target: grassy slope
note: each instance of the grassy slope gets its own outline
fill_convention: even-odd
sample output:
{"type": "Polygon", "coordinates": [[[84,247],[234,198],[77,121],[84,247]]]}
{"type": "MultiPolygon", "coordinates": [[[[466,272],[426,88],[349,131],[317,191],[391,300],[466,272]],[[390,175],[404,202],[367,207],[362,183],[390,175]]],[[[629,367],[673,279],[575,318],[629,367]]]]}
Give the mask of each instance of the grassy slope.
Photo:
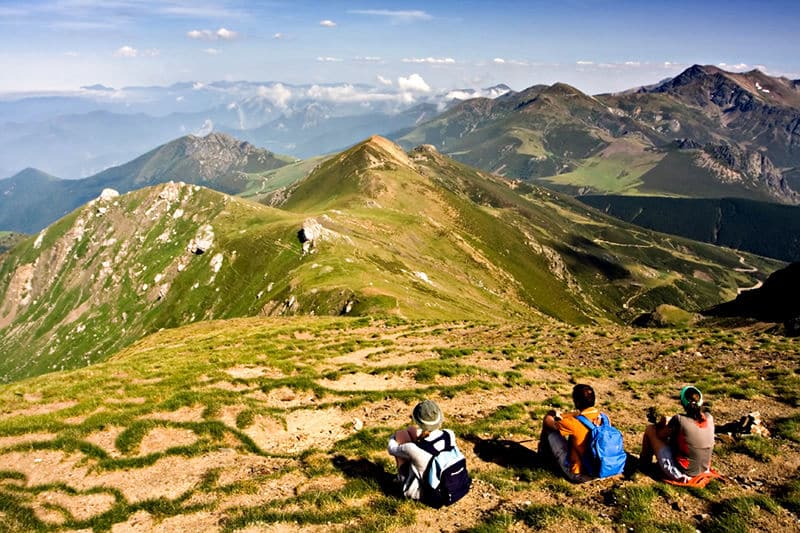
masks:
{"type": "MultiPolygon", "coordinates": [[[[31,237],[0,265],[1,319],[25,295],[10,292],[23,266],[36,263],[32,295],[0,340],[1,369],[6,380],[96,362],[147,333],[199,320],[265,314],[333,314],[384,315],[437,319],[537,318],[543,314],[572,323],[628,320],[665,302],[695,311],[734,297],[737,286],[753,286],[754,274],[735,271],[740,264],[736,253],[676,238],[664,238],[614,221],[565,196],[528,187],[529,197],[522,197],[504,181],[480,173],[433,152],[417,151],[412,162],[398,149],[367,142],[329,160],[293,190],[287,210],[276,210],[202,189],[175,185],[182,191],[174,204],[162,205],[163,186],[124,196],[105,216],[96,216],[92,206],[68,216],[46,232],[39,250],[31,237]],[[312,218],[327,230],[310,254],[303,254],[296,234],[304,220],[312,218]],[[213,248],[200,257],[187,251],[188,242],[206,222],[215,228],[213,248]],[[212,273],[212,257],[222,258],[220,272],[212,273]],[[75,242],[74,231],[81,225],[86,236],[75,242]],[[179,207],[189,215],[176,217],[179,207]]],[[[778,268],[779,263],[750,257],[746,260],[763,274],[778,268]]]]}
{"type": "Polygon", "coordinates": [[[400,531],[412,526],[418,531],[501,531],[521,529],[617,531],[620,527],[641,531],[789,530],[795,526],[799,487],[791,469],[777,467],[800,461],[800,408],[796,396],[800,343],[757,330],[680,329],[640,330],[565,326],[297,317],[280,319],[255,318],[206,322],[153,334],[100,365],[0,386],[0,529],[17,531],[125,527],[236,531],[246,527],[296,529],[320,524],[325,530],[400,531]],[[597,388],[600,405],[624,433],[627,451],[638,453],[646,406],[675,411],[680,384],[697,383],[720,424],[757,408],[774,434],[772,441],[756,437],[716,445],[714,467],[739,481],[713,484],[706,490],[677,489],[656,482],[644,473],[577,486],[564,482],[535,452],[541,417],[550,408],[568,409],[571,382],[590,382],[597,388]],[[422,397],[434,398],[444,409],[447,426],[455,430],[476,484],[464,502],[437,512],[401,499],[391,480],[396,469],[384,446],[392,431],[408,423],[410,408],[422,397]]]}

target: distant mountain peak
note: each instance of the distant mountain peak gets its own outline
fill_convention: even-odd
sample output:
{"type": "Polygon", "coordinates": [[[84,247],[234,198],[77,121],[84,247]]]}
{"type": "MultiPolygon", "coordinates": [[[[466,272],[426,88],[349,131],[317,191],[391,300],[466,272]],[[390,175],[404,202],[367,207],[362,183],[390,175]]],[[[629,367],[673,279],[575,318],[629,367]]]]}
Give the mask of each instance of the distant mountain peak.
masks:
{"type": "Polygon", "coordinates": [[[114,91],[116,90],[112,87],[107,86],[100,84],[93,84],[95,85],[85,86],[81,86],[80,88],[85,90],[96,91],[114,91]]]}

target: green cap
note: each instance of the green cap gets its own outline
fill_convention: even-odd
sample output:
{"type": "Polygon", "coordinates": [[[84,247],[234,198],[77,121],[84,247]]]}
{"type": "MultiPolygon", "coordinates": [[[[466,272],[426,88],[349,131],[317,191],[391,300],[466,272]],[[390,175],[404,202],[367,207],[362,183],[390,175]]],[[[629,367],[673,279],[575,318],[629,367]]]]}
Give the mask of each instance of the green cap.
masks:
{"type": "Polygon", "coordinates": [[[691,403],[689,396],[695,393],[700,397],[697,403],[698,406],[702,406],[703,402],[703,397],[701,391],[696,387],[692,385],[687,385],[682,388],[680,394],[681,405],[685,408],[691,403]]]}

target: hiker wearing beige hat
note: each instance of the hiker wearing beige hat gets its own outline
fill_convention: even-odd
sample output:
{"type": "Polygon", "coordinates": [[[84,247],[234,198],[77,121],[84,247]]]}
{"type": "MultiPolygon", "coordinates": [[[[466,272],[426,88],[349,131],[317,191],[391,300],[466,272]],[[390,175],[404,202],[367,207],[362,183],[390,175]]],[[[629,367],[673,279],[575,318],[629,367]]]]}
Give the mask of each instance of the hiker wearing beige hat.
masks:
{"type": "Polygon", "coordinates": [[[396,458],[398,473],[398,480],[401,484],[404,496],[411,499],[420,500],[435,507],[454,503],[468,492],[471,482],[466,469],[466,460],[458,448],[455,435],[450,429],[442,429],[444,416],[440,408],[434,401],[426,399],[417,404],[412,411],[413,425],[394,433],[389,440],[388,453],[396,458]]]}

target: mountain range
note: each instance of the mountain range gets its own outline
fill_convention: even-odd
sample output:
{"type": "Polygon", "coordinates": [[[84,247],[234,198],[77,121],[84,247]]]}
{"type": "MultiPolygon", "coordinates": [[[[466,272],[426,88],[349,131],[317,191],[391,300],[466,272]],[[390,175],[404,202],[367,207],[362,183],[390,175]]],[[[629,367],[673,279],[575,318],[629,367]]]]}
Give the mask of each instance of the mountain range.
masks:
{"type": "Polygon", "coordinates": [[[695,65],[676,77],[651,86],[619,93],[590,96],[567,84],[537,85],[520,92],[509,92],[495,99],[477,98],[458,103],[433,120],[425,123],[397,139],[405,147],[427,142],[463,162],[513,178],[537,181],[571,193],[606,193],[694,197],[735,197],[793,204],[800,202],[800,80],[772,77],[756,70],[741,74],[726,72],[716,67],[695,65]]]}
{"type": "Polygon", "coordinates": [[[112,188],[122,193],[171,180],[181,180],[188,183],[205,185],[220,191],[233,194],[243,192],[259,174],[289,164],[292,160],[222,134],[213,133],[204,137],[186,136],[159,147],[121,166],[110,168],[90,177],[77,180],[60,179],[31,168],[25,170],[7,179],[0,180],[0,228],[25,233],[34,233],[83,204],[96,197],[106,188],[112,188]]]}
{"type": "Polygon", "coordinates": [[[408,152],[384,138],[374,137],[319,163],[310,174],[274,195],[274,208],[183,182],[171,182],[121,195],[107,188],[100,196],[12,249],[0,265],[0,371],[4,380],[98,362],[149,332],[206,319],[259,315],[371,315],[437,319],[551,319],[572,323],[621,322],[665,302],[695,311],[734,297],[738,287],[752,285],[756,275],[776,269],[780,263],[691,241],[650,233],[591,210],[572,198],[469,168],[424,145],[408,152]]]}
{"type": "Polygon", "coordinates": [[[439,92],[431,91],[403,91],[395,87],[343,84],[296,85],[274,81],[259,82],[237,81],[208,83],[186,82],[164,87],[126,87],[119,89],[97,85],[85,87],[74,93],[43,95],[13,95],[0,100],[0,176],[8,176],[26,167],[35,167],[47,173],[67,178],[87,177],[111,166],[117,166],[155,147],[187,134],[201,135],[214,131],[226,133],[276,152],[304,158],[343,149],[372,134],[386,134],[411,127],[430,118],[453,102],[477,96],[495,96],[509,90],[506,86],[439,92]]]}

